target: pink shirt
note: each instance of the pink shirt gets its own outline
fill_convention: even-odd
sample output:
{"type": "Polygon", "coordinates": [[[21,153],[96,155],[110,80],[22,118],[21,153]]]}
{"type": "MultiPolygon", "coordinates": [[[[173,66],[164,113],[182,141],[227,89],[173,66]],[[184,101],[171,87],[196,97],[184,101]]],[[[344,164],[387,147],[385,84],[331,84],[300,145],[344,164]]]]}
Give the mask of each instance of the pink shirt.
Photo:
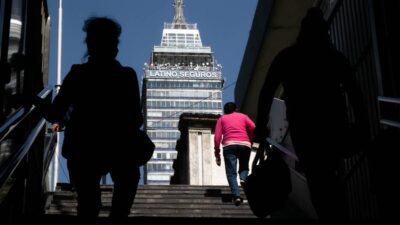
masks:
{"type": "Polygon", "coordinates": [[[232,112],[234,113],[226,114],[222,115],[218,120],[215,129],[214,146],[215,149],[219,149],[220,144],[222,138],[222,145],[226,145],[228,143],[246,143],[250,144],[252,140],[255,127],[254,122],[246,115],[242,113],[236,112],[232,112]]]}

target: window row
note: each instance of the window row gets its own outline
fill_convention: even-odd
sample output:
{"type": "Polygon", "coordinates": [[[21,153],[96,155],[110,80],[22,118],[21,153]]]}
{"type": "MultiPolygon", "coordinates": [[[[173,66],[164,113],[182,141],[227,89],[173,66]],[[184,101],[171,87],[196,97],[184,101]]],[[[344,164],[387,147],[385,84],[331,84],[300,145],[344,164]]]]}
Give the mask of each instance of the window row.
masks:
{"type": "Polygon", "coordinates": [[[173,118],[179,118],[181,114],[181,112],[179,111],[148,111],[147,114],[147,118],[152,117],[156,117],[173,118]]]}
{"type": "Polygon", "coordinates": [[[180,45],[193,46],[202,46],[201,40],[199,35],[194,36],[194,34],[190,34],[178,33],[180,34],[172,33],[168,33],[162,37],[161,47],[162,46],[180,45]]]}
{"type": "Polygon", "coordinates": [[[199,101],[147,101],[147,108],[175,108],[173,109],[180,108],[203,109],[221,109],[222,107],[222,103],[220,102],[199,101]]]}
{"type": "Polygon", "coordinates": [[[176,65],[186,67],[191,67],[191,68],[199,66],[204,66],[208,64],[208,66],[214,65],[214,59],[212,54],[198,54],[170,53],[164,53],[155,52],[157,53],[153,53],[151,63],[147,66],[154,67],[162,66],[164,67],[168,67],[176,65]]]}
{"type": "Polygon", "coordinates": [[[164,132],[158,131],[148,131],[147,133],[151,139],[156,138],[161,138],[174,139],[178,139],[180,136],[180,132],[178,131],[168,131],[164,132]]]}
{"type": "Polygon", "coordinates": [[[156,152],[158,153],[154,153],[152,157],[152,159],[176,159],[177,155],[177,153],[176,152],[172,153],[162,152],[156,152]]]}
{"type": "Polygon", "coordinates": [[[156,97],[175,98],[193,98],[212,99],[220,99],[222,98],[222,94],[220,91],[216,92],[204,91],[172,91],[151,90],[147,91],[147,97],[156,97]]]}
{"type": "Polygon", "coordinates": [[[164,121],[160,120],[162,121],[147,121],[147,127],[150,128],[176,128],[178,127],[178,123],[180,122],[176,121],[164,121]]]}
{"type": "Polygon", "coordinates": [[[183,82],[177,81],[148,81],[146,85],[147,89],[154,88],[165,88],[172,89],[176,88],[195,89],[221,89],[222,87],[222,82],[189,82],[181,81],[183,82]]]}
{"type": "Polygon", "coordinates": [[[176,142],[154,142],[155,145],[157,149],[175,149],[176,145],[176,142]]]}
{"type": "Polygon", "coordinates": [[[147,180],[149,184],[169,184],[169,182],[171,174],[160,175],[158,174],[148,174],[147,176],[147,180]]]}
{"type": "MultiPolygon", "coordinates": [[[[194,111],[192,110],[185,109],[177,111],[176,110],[172,111],[166,111],[154,109],[149,109],[146,116],[147,120],[152,119],[161,118],[166,119],[170,119],[179,118],[182,113],[191,113],[194,111]],[[155,111],[152,110],[157,110],[155,111]]],[[[214,109],[210,110],[202,110],[201,112],[203,113],[214,114],[218,115],[222,113],[222,109],[214,109]]]]}
{"type": "Polygon", "coordinates": [[[173,170],[172,164],[170,164],[148,163],[147,166],[147,171],[150,172],[165,171],[169,171],[173,170]]]}

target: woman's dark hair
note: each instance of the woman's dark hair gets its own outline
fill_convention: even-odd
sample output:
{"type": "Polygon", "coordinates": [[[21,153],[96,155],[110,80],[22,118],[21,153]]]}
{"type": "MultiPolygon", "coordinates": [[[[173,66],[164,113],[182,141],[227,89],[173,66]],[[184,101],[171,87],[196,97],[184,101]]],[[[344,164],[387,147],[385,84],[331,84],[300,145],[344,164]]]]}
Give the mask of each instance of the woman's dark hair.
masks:
{"type": "Polygon", "coordinates": [[[105,36],[111,39],[115,39],[118,40],[122,30],[120,24],[115,21],[112,19],[105,17],[90,17],[84,22],[83,31],[87,33],[87,35],[91,35],[96,36],[101,38],[101,37],[105,36]]]}
{"type": "Polygon", "coordinates": [[[119,37],[121,33],[121,28],[120,24],[113,20],[109,18],[105,17],[89,17],[85,22],[83,27],[83,31],[86,32],[86,37],[85,41],[87,45],[88,51],[85,56],[89,56],[101,58],[115,58],[118,52],[119,37]]]}
{"type": "Polygon", "coordinates": [[[234,112],[235,110],[236,112],[237,107],[235,103],[233,102],[229,102],[225,104],[224,107],[224,114],[229,114],[234,112]]]}

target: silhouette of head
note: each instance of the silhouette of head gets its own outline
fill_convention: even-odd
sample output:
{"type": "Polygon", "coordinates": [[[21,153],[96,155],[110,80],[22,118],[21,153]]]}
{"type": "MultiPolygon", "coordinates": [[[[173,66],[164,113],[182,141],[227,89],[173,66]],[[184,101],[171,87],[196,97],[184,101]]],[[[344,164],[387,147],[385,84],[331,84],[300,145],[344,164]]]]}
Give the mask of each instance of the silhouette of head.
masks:
{"type": "Polygon", "coordinates": [[[330,43],[330,39],[328,31],[329,27],[327,22],[324,18],[323,13],[319,8],[314,7],[309,9],[306,15],[302,20],[299,35],[297,39],[298,43],[311,44],[319,44],[319,43],[323,44],[330,43]]]}
{"type": "Polygon", "coordinates": [[[95,58],[99,58],[106,59],[115,58],[118,52],[119,37],[121,33],[121,27],[118,23],[113,20],[106,17],[91,17],[86,20],[84,24],[83,29],[86,33],[86,40],[88,55],[95,58]]]}
{"type": "Polygon", "coordinates": [[[229,114],[235,111],[236,111],[237,107],[235,103],[231,102],[229,102],[225,104],[224,107],[224,114],[229,114]]]}

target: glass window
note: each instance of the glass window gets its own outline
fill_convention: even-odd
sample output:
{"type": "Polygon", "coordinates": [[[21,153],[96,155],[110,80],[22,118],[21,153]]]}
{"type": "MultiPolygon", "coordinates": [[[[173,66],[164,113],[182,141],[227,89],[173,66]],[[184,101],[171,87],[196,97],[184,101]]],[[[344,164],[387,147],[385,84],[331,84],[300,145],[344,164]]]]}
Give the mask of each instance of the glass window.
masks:
{"type": "MultiPolygon", "coordinates": [[[[5,56],[4,50],[7,54],[7,62],[2,65],[2,73],[6,71],[7,74],[2,74],[3,77],[1,81],[4,86],[2,95],[1,104],[2,112],[0,116],[0,121],[12,113],[22,105],[22,100],[25,69],[25,50],[24,46],[25,30],[25,12],[26,0],[13,0],[11,7],[11,15],[8,34],[9,37],[8,42],[8,46],[2,46],[2,56],[5,56]]],[[[0,4],[2,28],[4,23],[4,0],[0,4]]]]}
{"type": "MultiPolygon", "coordinates": [[[[3,29],[4,23],[5,17],[4,19],[5,13],[5,0],[0,0],[0,34],[3,34],[3,29]]],[[[0,35],[0,50],[2,46],[2,35],[0,35]]]]}

